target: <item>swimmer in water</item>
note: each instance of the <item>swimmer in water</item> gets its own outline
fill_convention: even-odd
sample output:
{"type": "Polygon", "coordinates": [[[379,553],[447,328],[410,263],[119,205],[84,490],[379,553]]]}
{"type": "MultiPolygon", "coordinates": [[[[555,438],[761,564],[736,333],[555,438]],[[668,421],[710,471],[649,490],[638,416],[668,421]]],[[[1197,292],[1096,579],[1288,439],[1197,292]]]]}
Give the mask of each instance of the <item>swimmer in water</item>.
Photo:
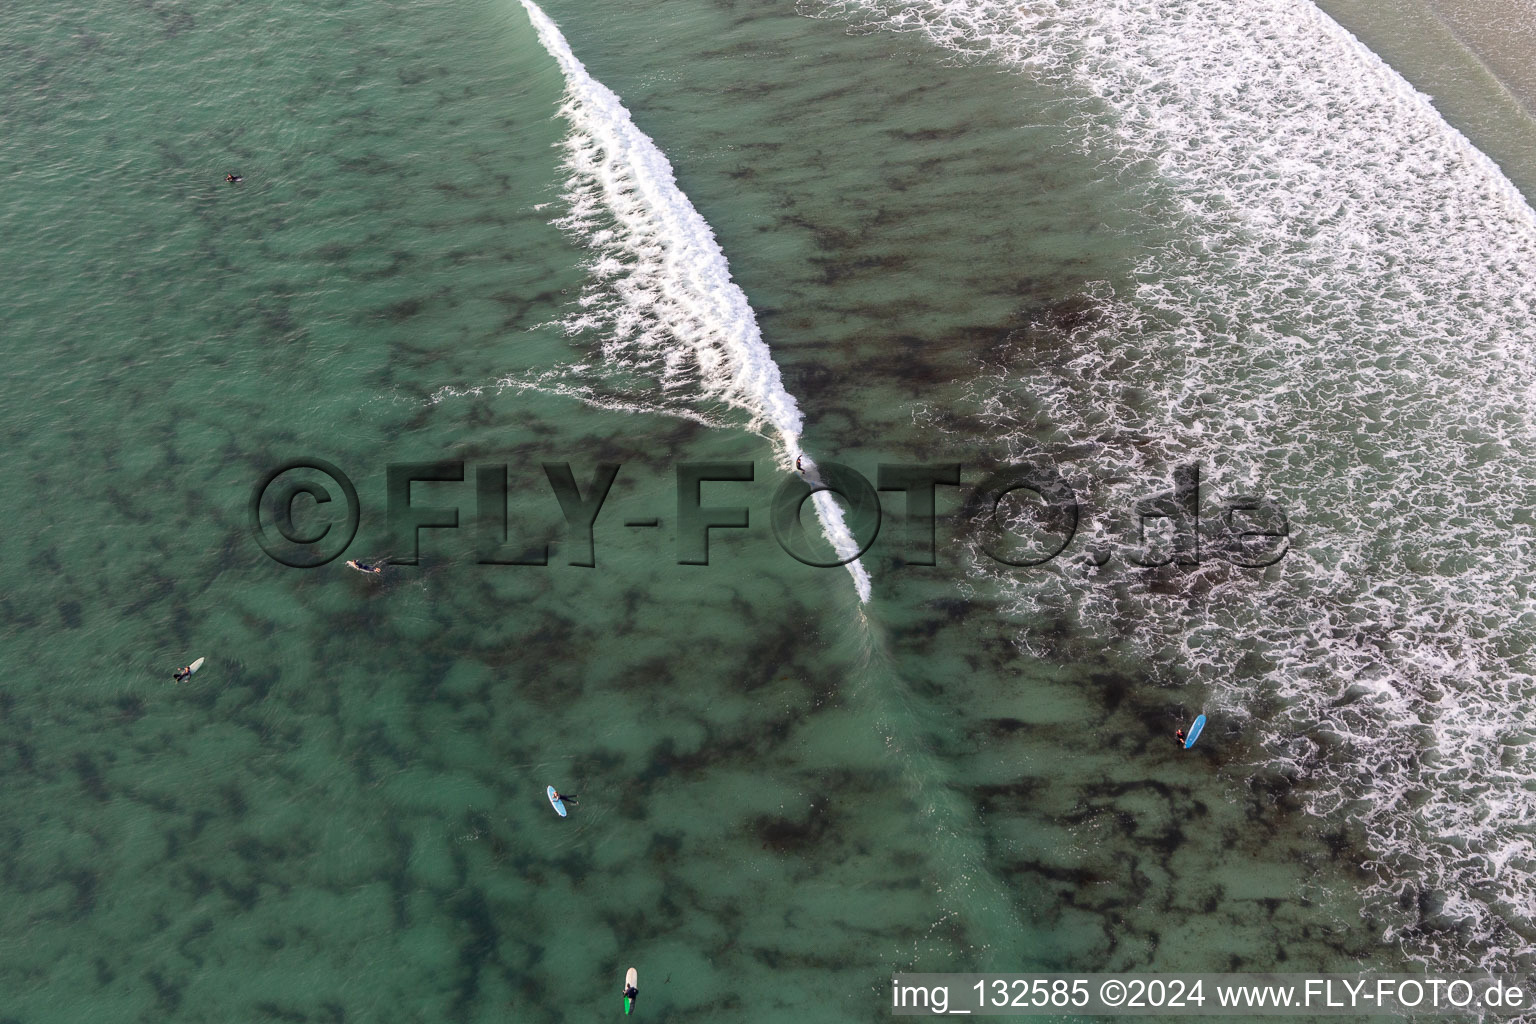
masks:
{"type": "Polygon", "coordinates": [[[354,560],[347,561],[348,566],[360,572],[371,574],[382,574],[383,570],[382,564],[377,566],[354,560]]]}
{"type": "Polygon", "coordinates": [[[1176,730],[1176,741],[1181,748],[1185,745],[1185,732],[1181,729],[1176,730]]]}
{"type": "Polygon", "coordinates": [[[173,676],[173,680],[178,683],[189,677],[192,673],[191,665],[180,668],[173,676]]]}
{"type": "Polygon", "coordinates": [[[229,183],[238,183],[243,181],[243,177],[235,174],[227,174],[224,180],[229,183]]]}

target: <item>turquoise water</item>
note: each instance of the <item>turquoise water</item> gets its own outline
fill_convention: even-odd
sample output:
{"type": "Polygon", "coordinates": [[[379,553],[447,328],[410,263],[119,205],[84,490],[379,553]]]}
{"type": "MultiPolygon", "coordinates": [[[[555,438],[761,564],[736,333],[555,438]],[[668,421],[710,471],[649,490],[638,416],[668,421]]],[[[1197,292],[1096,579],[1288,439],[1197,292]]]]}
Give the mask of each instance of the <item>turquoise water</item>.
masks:
{"type": "MultiPolygon", "coordinates": [[[[569,79],[519,3],[8,7],[0,16],[6,373],[0,484],[7,520],[0,685],[0,1011],[11,1020],[572,1020],[618,1012],[624,968],[640,969],[639,1015],[677,1020],[876,1020],[892,970],[1293,970],[1526,964],[1519,943],[1532,876],[1522,794],[1529,738],[1510,716],[1531,695],[1524,531],[1536,469],[1526,464],[1531,213],[1491,166],[1298,5],[1270,4],[1253,49],[1265,68],[1303,69],[1310,46],[1344,70],[1311,93],[1248,73],[1253,100],[1287,113],[1265,124],[1228,95],[1228,121],[1159,63],[1202,32],[1235,68],[1248,58],[1224,18],[1127,2],[996,15],[984,4],[548,4],[573,53],[670,163],[674,192],[623,152],[583,177],[562,147],[619,123],[614,109],[561,110],[569,79]],[[941,489],[938,566],[913,566],[899,494],[858,579],[797,563],[773,544],[768,504],[796,449],[874,475],[879,462],[987,463],[1011,459],[1059,466],[1090,505],[1082,539],[1046,571],[1007,571],[976,553],[955,492],[941,489]],[[333,462],[357,484],[362,526],[344,558],[407,559],[384,511],[388,465],[459,460],[465,482],[416,484],[416,504],[458,506],[462,530],[423,532],[420,562],[370,575],[279,565],[252,538],[247,505],[262,474],[298,457],[333,462]],[[1134,572],[1116,538],[1126,510],[1191,460],[1205,465],[1211,502],[1246,488],[1279,499],[1294,523],[1293,554],[1269,571],[1134,572]],[[677,564],[677,467],[696,461],[751,461],[753,482],[705,484],[704,504],[751,508],[751,529],[714,531],[708,567],[677,564]],[[621,465],[585,567],[541,466],[568,461],[584,489],[599,462],[621,465]],[[510,554],[549,549],[548,566],[478,565],[474,475],[506,466],[510,554]],[[675,242],[679,202],[707,223],[749,310],[722,313],[723,261],[675,242]],[[1169,737],[1203,709],[1212,723],[1188,756],[1169,737]],[[1309,135],[1313,102],[1356,119],[1309,135]],[[546,806],[546,784],[577,797],[564,821],[546,806]],[[572,206],[625,182],[576,226],[572,206]],[[1102,570],[1083,561],[1089,540],[1116,552],[1102,570]],[[169,674],[200,655],[208,662],[181,685],[169,674]],[[611,204],[646,199],[628,227],[611,204]]],[[[300,498],[301,527],[328,511],[300,498]]]]}

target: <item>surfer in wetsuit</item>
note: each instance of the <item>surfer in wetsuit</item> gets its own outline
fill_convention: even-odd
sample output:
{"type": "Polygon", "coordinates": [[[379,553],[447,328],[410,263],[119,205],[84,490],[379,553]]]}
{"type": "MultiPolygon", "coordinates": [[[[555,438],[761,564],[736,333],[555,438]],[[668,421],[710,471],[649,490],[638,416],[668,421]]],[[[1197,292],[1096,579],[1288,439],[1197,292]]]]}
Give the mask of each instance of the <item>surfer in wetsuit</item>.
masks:
{"type": "Polygon", "coordinates": [[[192,673],[191,666],[184,666],[172,675],[174,682],[178,683],[189,677],[192,673]]]}
{"type": "Polygon", "coordinates": [[[382,565],[377,566],[354,560],[349,560],[347,565],[361,572],[372,574],[382,574],[383,570],[382,565]]]}
{"type": "Polygon", "coordinates": [[[1185,731],[1181,728],[1176,731],[1176,741],[1181,748],[1185,745],[1185,731]]]}
{"type": "Polygon", "coordinates": [[[554,800],[572,804],[576,804],[577,802],[574,795],[566,795],[562,794],[557,791],[553,795],[554,800]]]}
{"type": "Polygon", "coordinates": [[[238,183],[242,181],[244,177],[230,173],[232,174],[227,174],[224,180],[228,183],[238,183]]]}
{"type": "Polygon", "coordinates": [[[627,1000],[634,1001],[638,994],[638,989],[634,986],[626,983],[624,991],[624,996],[627,1000]]]}
{"type": "Polygon", "coordinates": [[[796,471],[803,475],[804,471],[801,462],[803,456],[797,456],[795,467],[796,471]]]}

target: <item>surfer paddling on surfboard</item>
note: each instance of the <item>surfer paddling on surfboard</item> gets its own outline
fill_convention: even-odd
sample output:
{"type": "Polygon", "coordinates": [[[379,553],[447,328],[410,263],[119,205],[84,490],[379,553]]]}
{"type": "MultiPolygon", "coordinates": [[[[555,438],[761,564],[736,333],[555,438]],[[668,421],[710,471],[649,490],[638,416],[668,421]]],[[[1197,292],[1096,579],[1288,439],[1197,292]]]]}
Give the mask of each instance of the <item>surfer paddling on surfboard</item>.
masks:
{"type": "Polygon", "coordinates": [[[199,658],[192,663],[177,670],[173,675],[173,681],[178,683],[188,678],[201,667],[205,659],[199,658]]]}
{"type": "Polygon", "coordinates": [[[382,574],[383,570],[383,564],[375,565],[355,560],[349,560],[346,564],[357,571],[369,574],[382,574]]]}
{"type": "Polygon", "coordinates": [[[574,798],[569,796],[565,797],[558,793],[553,786],[547,786],[546,791],[549,802],[559,816],[563,818],[567,817],[567,811],[564,803],[569,800],[573,805],[575,802],[574,798]]]}
{"type": "Polygon", "coordinates": [[[625,1012],[628,1016],[632,1011],[633,1005],[638,995],[637,980],[637,970],[632,967],[627,970],[624,987],[625,1012]]]}

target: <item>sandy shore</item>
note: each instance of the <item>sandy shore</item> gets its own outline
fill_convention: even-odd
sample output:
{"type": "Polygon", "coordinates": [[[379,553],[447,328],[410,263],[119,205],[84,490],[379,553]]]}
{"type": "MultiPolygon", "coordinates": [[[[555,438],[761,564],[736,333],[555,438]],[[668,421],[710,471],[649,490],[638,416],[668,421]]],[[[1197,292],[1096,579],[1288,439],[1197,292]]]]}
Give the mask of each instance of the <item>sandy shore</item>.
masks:
{"type": "Polygon", "coordinates": [[[1536,20],[1536,0],[1429,0],[1429,5],[1464,45],[1473,51],[1514,95],[1528,113],[1536,114],[1536,20]]]}

